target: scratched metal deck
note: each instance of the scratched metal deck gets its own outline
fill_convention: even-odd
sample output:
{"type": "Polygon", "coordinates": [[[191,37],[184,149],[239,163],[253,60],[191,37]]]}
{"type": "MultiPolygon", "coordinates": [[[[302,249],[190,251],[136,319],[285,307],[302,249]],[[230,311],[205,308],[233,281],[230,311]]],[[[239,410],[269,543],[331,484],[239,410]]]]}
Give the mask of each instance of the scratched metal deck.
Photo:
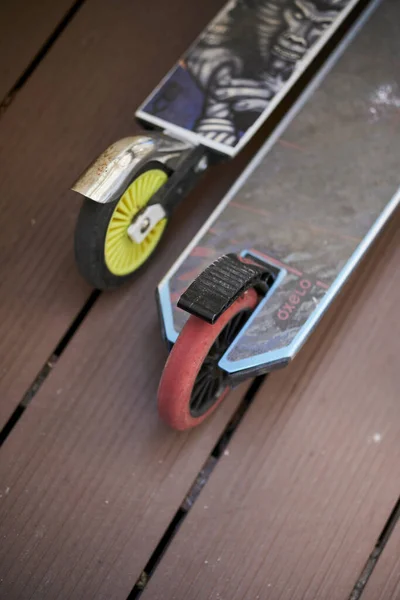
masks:
{"type": "Polygon", "coordinates": [[[176,307],[177,298],[198,273],[219,256],[228,252],[251,252],[276,268],[276,283],[221,361],[221,366],[229,372],[246,372],[262,368],[269,370],[285,364],[293,357],[340,289],[399,202],[399,177],[395,167],[400,153],[400,88],[398,82],[398,57],[400,53],[400,5],[393,0],[389,0],[378,6],[362,28],[360,22],[318,78],[316,90],[309,89],[288,118],[260,152],[158,288],[166,336],[173,342],[188,316],[176,307]]]}

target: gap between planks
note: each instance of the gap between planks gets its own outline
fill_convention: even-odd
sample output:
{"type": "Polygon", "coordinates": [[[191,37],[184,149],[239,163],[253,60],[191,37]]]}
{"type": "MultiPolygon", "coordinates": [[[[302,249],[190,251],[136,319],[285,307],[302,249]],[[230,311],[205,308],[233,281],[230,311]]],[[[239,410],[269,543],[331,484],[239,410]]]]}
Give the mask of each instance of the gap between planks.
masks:
{"type": "Polygon", "coordinates": [[[245,394],[234,414],[226,426],[200,471],[197,475],[182,504],[178,509],[166,530],[150,557],[142,572],[128,596],[127,600],[136,600],[141,596],[168,548],[172,542],[190,511],[199,497],[202,491],[219,461],[224,454],[228,452],[228,446],[234,435],[256,396],[258,391],[266,379],[267,375],[263,375],[254,379],[245,394]]]}
{"type": "MultiPolygon", "coordinates": [[[[196,478],[182,504],[177,511],[148,561],[144,569],[126,600],[137,600],[141,596],[155,572],[165,553],[172,543],[179,530],[201,493],[220,459],[228,450],[228,446],[233,436],[251,405],[259,389],[268,375],[264,375],[255,379],[246,393],[234,415],[226,427],[196,478]]],[[[396,526],[400,521],[400,496],[383,528],[371,553],[350,595],[348,600],[361,600],[367,584],[396,526]]]]}
{"type": "Polygon", "coordinates": [[[0,432],[0,448],[9,436],[31,402],[40,389],[70,342],[86,318],[101,294],[100,290],[94,290],[76,316],[67,330],[54,349],[50,356],[42,367],[5,424],[0,432]]]}
{"type": "Polygon", "coordinates": [[[368,582],[391,536],[396,526],[400,519],[400,497],[399,497],[370,555],[367,560],[365,565],[349,597],[349,600],[359,600],[362,596],[368,582]]]}
{"type": "Polygon", "coordinates": [[[35,71],[60,36],[70,23],[86,0],[77,0],[69,9],[39,50],[14,84],[1,101],[0,104],[0,119],[13,101],[18,93],[35,71]]]}

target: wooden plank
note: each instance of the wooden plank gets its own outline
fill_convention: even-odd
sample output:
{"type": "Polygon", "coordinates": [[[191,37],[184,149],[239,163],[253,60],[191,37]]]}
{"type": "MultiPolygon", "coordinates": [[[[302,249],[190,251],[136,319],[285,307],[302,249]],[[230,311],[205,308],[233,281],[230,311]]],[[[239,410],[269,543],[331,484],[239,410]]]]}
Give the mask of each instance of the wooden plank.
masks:
{"type": "MultiPolygon", "coordinates": [[[[207,0],[194,13],[187,1],[176,0],[173,4],[155,0],[140,4],[125,0],[114,3],[91,0],[84,5],[3,116],[0,126],[0,191],[2,223],[0,296],[0,355],[2,359],[0,390],[0,428],[2,427],[91,292],[77,274],[73,254],[73,231],[81,199],[68,188],[86,165],[113,141],[140,130],[133,120],[133,111],[223,2],[207,0]]],[[[236,173],[231,164],[231,170],[218,169],[221,185],[207,197],[205,205],[199,192],[188,200],[199,225],[236,173]]],[[[176,241],[167,259],[172,260],[181,247],[179,233],[175,230],[176,241]]],[[[180,214],[183,219],[187,215],[185,207],[180,214]]],[[[144,285],[142,276],[136,285],[144,285]]],[[[170,232],[167,237],[170,243],[173,239],[170,232]]],[[[249,154],[239,159],[244,163],[249,154]]]]}
{"type": "MultiPolygon", "coordinates": [[[[172,432],[158,418],[155,399],[159,376],[166,353],[158,328],[155,302],[149,302],[149,285],[117,294],[104,295],[74,339],[3,447],[0,468],[1,495],[0,512],[0,556],[1,572],[0,597],[5,598],[25,598],[29,588],[29,598],[51,599],[126,598],[205,461],[246,389],[239,388],[204,427],[185,435],[172,432]]],[[[153,276],[162,269],[154,262],[150,269],[153,276]]],[[[189,223],[192,230],[195,219],[189,223]]]]}
{"type": "Polygon", "coordinates": [[[67,12],[75,2],[71,0],[43,0],[39,3],[26,0],[3,0],[0,4],[0,103],[9,92],[62,20],[67,12]]]}
{"type": "Polygon", "coordinates": [[[385,548],[382,553],[361,597],[364,600],[398,600],[400,597],[400,522],[398,522],[385,548]]]}
{"type": "Polygon", "coordinates": [[[400,220],[399,215],[362,265],[356,278],[324,320],[302,352],[288,368],[271,375],[243,420],[229,448],[229,455],[222,459],[163,559],[143,596],[144,600],[179,598],[229,600],[265,598],[298,600],[327,598],[334,600],[347,599],[399,494],[400,435],[398,347],[399,332],[398,303],[400,284],[398,231],[400,220]]]}

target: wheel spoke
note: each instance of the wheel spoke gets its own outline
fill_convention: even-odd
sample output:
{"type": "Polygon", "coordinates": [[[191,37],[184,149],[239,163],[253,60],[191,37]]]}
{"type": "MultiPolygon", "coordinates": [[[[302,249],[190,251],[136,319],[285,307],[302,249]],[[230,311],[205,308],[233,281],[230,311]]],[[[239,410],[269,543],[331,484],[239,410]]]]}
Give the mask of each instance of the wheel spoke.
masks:
{"type": "Polygon", "coordinates": [[[225,376],[225,375],[222,369],[219,369],[218,374],[218,388],[222,387],[224,382],[225,376]]]}
{"type": "Polygon", "coordinates": [[[236,317],[229,322],[221,333],[220,337],[221,337],[223,349],[224,352],[229,345],[232,338],[232,333],[235,329],[235,325],[236,317]]]}
{"type": "Polygon", "coordinates": [[[196,395],[195,399],[191,404],[193,410],[200,410],[203,405],[207,405],[210,393],[212,387],[213,381],[212,379],[208,379],[202,386],[200,394],[196,395]]]}
{"type": "Polygon", "coordinates": [[[168,178],[167,174],[158,169],[149,169],[135,179],[121,197],[109,221],[104,244],[104,253],[106,265],[113,275],[121,277],[130,274],[140,266],[148,257],[158,243],[166,224],[165,220],[160,221],[151,231],[151,236],[147,236],[141,244],[135,244],[127,234],[128,227],[138,213],[147,203],[150,197],[168,178]]]}
{"type": "Polygon", "coordinates": [[[216,339],[211,350],[213,350],[215,355],[219,355],[221,351],[221,335],[216,338],[216,339]]]}
{"type": "Polygon", "coordinates": [[[226,328],[225,332],[225,340],[228,341],[230,340],[232,333],[232,332],[235,328],[237,317],[237,316],[230,321],[226,328]]]}
{"type": "Polygon", "coordinates": [[[192,395],[193,398],[196,399],[203,394],[208,385],[211,380],[210,374],[206,373],[204,377],[202,377],[198,380],[196,380],[193,390],[192,395]]]}
{"type": "Polygon", "coordinates": [[[217,400],[220,394],[227,385],[226,380],[227,376],[224,370],[218,367],[218,363],[249,317],[250,311],[245,310],[235,315],[226,325],[214,341],[198,373],[194,383],[190,401],[190,410],[193,416],[199,417],[209,410],[217,400]]]}
{"type": "Polygon", "coordinates": [[[205,359],[202,365],[202,368],[205,367],[213,366],[215,362],[215,359],[217,356],[216,352],[211,354],[212,349],[211,348],[210,352],[205,359]]]}
{"type": "Polygon", "coordinates": [[[198,407],[199,400],[201,400],[208,382],[207,381],[195,386],[192,392],[191,400],[190,401],[190,405],[193,410],[196,410],[198,407]]]}
{"type": "Polygon", "coordinates": [[[230,331],[230,338],[237,335],[241,328],[244,320],[245,314],[241,313],[238,315],[233,319],[232,319],[230,331]]]}
{"type": "Polygon", "coordinates": [[[206,378],[210,377],[211,373],[211,369],[209,368],[204,368],[204,365],[203,365],[198,375],[197,376],[195,383],[195,387],[196,386],[206,378]]]}

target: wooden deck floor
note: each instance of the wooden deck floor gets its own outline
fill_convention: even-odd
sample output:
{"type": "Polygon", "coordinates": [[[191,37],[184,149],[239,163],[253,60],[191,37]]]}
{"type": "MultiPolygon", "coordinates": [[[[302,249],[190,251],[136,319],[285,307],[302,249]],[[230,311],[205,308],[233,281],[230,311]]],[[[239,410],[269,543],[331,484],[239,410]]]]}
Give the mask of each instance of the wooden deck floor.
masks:
{"type": "Polygon", "coordinates": [[[154,399],[166,352],[160,335],[154,293],[155,286],[255,151],[257,139],[234,161],[211,171],[178,211],[155,259],[128,288],[108,294],[95,293],[78,277],[73,258],[73,231],[80,201],[68,188],[85,165],[112,141],[139,130],[133,119],[134,109],[224,2],[207,0],[195,5],[184,0],[142,2],[93,0],[40,2],[40,10],[27,0],[7,1],[0,4],[0,194],[2,225],[0,287],[0,427],[4,441],[0,453],[0,598],[7,600],[46,599],[207,599],[220,600],[277,599],[398,600],[400,596],[400,502],[400,372],[399,368],[400,214],[387,226],[360,269],[295,362],[286,370],[237,388],[205,426],[189,434],[174,434],[159,422],[154,399]]]}

